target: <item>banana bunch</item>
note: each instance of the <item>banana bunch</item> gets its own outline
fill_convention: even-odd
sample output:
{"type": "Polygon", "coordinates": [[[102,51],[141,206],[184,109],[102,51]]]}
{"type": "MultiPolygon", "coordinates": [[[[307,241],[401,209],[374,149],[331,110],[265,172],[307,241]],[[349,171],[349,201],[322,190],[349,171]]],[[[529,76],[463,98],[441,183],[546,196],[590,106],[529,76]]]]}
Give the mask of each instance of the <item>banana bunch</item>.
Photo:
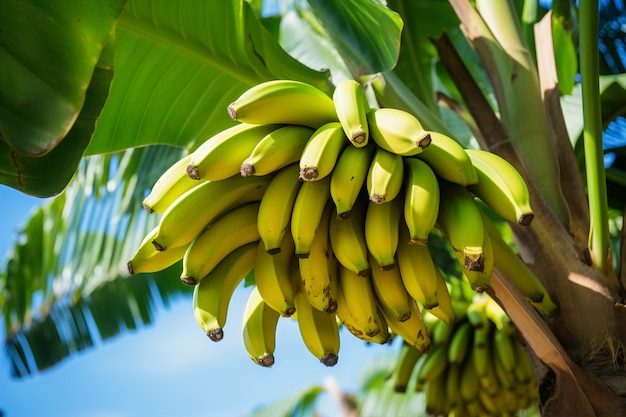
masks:
{"type": "Polygon", "coordinates": [[[450,284],[455,304],[460,305],[457,321],[451,326],[429,313],[425,313],[425,321],[431,337],[431,344],[428,353],[424,353],[407,344],[401,346],[397,361],[388,380],[395,391],[403,393],[419,391],[423,393],[427,412],[432,415],[457,416],[517,416],[519,411],[531,407],[537,399],[537,387],[529,357],[517,337],[516,330],[509,318],[496,302],[485,294],[476,294],[459,280],[452,280],[450,284]]]}
{"type": "Polygon", "coordinates": [[[429,238],[435,234],[448,238],[463,276],[476,293],[489,286],[492,270],[499,269],[542,312],[549,315],[555,307],[540,282],[504,241],[483,210],[484,205],[508,221],[528,226],[533,218],[528,190],[520,174],[505,160],[486,151],[464,149],[455,140],[438,132],[425,130],[417,117],[399,109],[381,108],[369,101],[364,87],[355,80],[339,81],[331,97],[313,86],[292,80],[274,80],[251,87],[228,106],[227,113],[237,124],[214,135],[165,171],[142,203],[147,211],[161,217],[156,227],[147,234],[127,263],[129,274],[156,272],[181,262],[180,282],[194,287],[193,312],[199,325],[213,342],[223,339],[230,299],[245,278],[252,274],[255,285],[247,306],[243,326],[244,343],[252,360],[263,366],[273,365],[276,327],[281,317],[296,319],[305,347],[320,361],[330,367],[338,361],[339,333],[342,329],[366,342],[387,343],[397,335],[420,353],[428,350],[433,336],[423,318],[424,311],[452,327],[464,320],[435,259],[429,238]]]}

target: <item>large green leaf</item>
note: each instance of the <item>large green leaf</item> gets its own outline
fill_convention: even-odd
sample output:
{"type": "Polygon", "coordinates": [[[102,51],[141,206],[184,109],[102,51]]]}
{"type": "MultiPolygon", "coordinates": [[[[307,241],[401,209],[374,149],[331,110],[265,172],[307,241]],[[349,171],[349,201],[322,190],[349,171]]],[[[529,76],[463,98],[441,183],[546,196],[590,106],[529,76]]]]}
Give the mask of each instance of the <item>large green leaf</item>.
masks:
{"type": "Polygon", "coordinates": [[[40,155],[50,151],[63,139],[72,127],[83,105],[93,72],[104,44],[123,9],[125,0],[83,0],[56,2],[41,0],[26,1],[20,0],[3,0],[0,5],[0,65],[2,72],[0,79],[0,138],[18,152],[30,155],[40,155]]]}
{"type": "Polygon", "coordinates": [[[383,6],[379,3],[368,0],[307,0],[328,36],[343,59],[354,78],[392,69],[397,62],[400,45],[400,38],[403,25],[402,19],[394,12],[383,6]]]}
{"type": "Polygon", "coordinates": [[[115,60],[115,73],[109,98],[103,110],[87,154],[105,153],[127,148],[162,143],[191,149],[211,135],[233,124],[227,115],[226,106],[249,87],[269,79],[284,78],[303,80],[329,92],[328,73],[312,70],[288,55],[271,35],[259,22],[247,2],[232,0],[188,1],[180,0],[131,0],[118,24],[115,60]]]}

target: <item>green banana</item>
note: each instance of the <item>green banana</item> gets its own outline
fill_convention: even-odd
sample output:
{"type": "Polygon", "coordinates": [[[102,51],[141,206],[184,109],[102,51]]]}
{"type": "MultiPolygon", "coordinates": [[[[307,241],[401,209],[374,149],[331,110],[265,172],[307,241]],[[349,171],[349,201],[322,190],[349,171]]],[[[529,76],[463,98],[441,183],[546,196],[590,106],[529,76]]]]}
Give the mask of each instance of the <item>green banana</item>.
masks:
{"type": "Polygon", "coordinates": [[[194,287],[193,299],[192,303],[195,319],[203,330],[212,341],[216,342],[223,339],[223,329],[226,323],[230,301],[236,289],[247,275],[251,272],[255,265],[256,249],[257,244],[253,242],[239,247],[225,257],[199,284],[194,287]]]}
{"type": "Polygon", "coordinates": [[[447,344],[431,344],[431,346],[423,361],[421,359],[416,366],[416,381],[417,383],[416,390],[421,391],[427,383],[436,379],[443,373],[445,372],[448,365],[447,358],[447,354],[448,348],[447,344]]]}
{"type": "Polygon", "coordinates": [[[475,368],[473,358],[473,351],[469,350],[468,352],[469,358],[462,363],[461,378],[459,388],[459,392],[460,396],[464,402],[468,403],[474,400],[478,394],[479,387],[478,380],[478,375],[475,368]]]}
{"type": "Polygon", "coordinates": [[[339,157],[331,174],[330,189],[331,197],[336,207],[337,216],[341,218],[349,217],[353,206],[365,183],[374,153],[375,146],[367,146],[359,148],[349,146],[344,149],[339,157]]]}
{"type": "Polygon", "coordinates": [[[338,283],[338,263],[334,257],[330,246],[329,235],[329,223],[332,212],[332,204],[327,204],[322,214],[318,229],[313,238],[307,257],[298,257],[298,262],[301,281],[301,291],[313,307],[325,313],[334,313],[337,308],[337,303],[336,298],[338,283]]]}
{"type": "Polygon", "coordinates": [[[473,340],[473,327],[469,321],[465,320],[456,326],[449,344],[448,353],[448,362],[451,366],[456,367],[462,366],[462,365],[468,356],[473,340]]]}
{"type": "Polygon", "coordinates": [[[493,333],[493,340],[492,344],[495,356],[497,356],[503,367],[508,373],[513,373],[517,365],[516,350],[514,344],[517,343],[512,337],[511,335],[496,329],[493,333]]]}
{"type": "Polygon", "coordinates": [[[146,235],[140,245],[131,257],[127,263],[127,268],[130,275],[134,275],[139,273],[156,272],[163,270],[173,265],[182,259],[188,246],[174,247],[167,251],[158,251],[152,243],[152,241],[158,229],[155,227],[146,235]]]}
{"type": "Polygon", "coordinates": [[[338,120],[332,98],[317,88],[309,84],[293,80],[272,80],[253,86],[243,93],[232,103],[228,107],[228,115],[234,120],[251,124],[291,124],[307,126],[316,129],[326,123],[338,120]]]}
{"type": "Polygon", "coordinates": [[[237,248],[251,242],[256,242],[260,240],[257,225],[257,219],[259,203],[255,202],[243,205],[221,216],[210,226],[201,233],[189,246],[183,258],[183,268],[180,280],[186,283],[200,282],[224,257],[237,248]]]}
{"type": "Polygon", "coordinates": [[[279,125],[261,125],[237,124],[220,132],[205,141],[195,150],[191,154],[191,159],[186,169],[188,176],[195,180],[206,180],[217,181],[239,174],[242,161],[246,158],[264,136],[280,127],[279,125]]]}
{"type": "Polygon", "coordinates": [[[296,311],[295,315],[300,333],[303,341],[308,350],[326,366],[333,366],[337,364],[340,345],[339,329],[336,318],[334,314],[328,314],[313,307],[302,292],[298,292],[295,297],[295,301],[296,311]]]}
{"type": "Polygon", "coordinates": [[[381,316],[378,310],[376,296],[370,280],[366,277],[360,276],[342,265],[339,269],[339,290],[343,295],[344,300],[347,307],[354,320],[354,323],[363,334],[368,338],[372,338],[381,332],[387,332],[387,323],[381,316]]]}
{"type": "Polygon", "coordinates": [[[437,223],[448,237],[453,248],[455,254],[465,272],[474,271],[484,274],[476,275],[470,275],[466,274],[474,290],[480,290],[489,285],[490,275],[485,274],[486,256],[484,252],[485,240],[486,235],[482,212],[473,197],[466,188],[454,183],[440,181],[441,195],[440,208],[437,223]]]}
{"type": "Polygon", "coordinates": [[[367,145],[369,140],[369,127],[366,113],[370,110],[367,98],[364,90],[360,83],[352,79],[345,79],[338,82],[333,93],[333,99],[338,119],[345,133],[345,135],[355,147],[362,147],[367,145]]]}
{"type": "Polygon", "coordinates": [[[367,119],[369,127],[369,132],[371,137],[379,147],[391,153],[404,156],[411,156],[420,154],[430,145],[431,139],[429,133],[425,131],[421,124],[414,116],[407,112],[402,110],[391,108],[374,108],[367,112],[367,119]]]}
{"type": "Polygon", "coordinates": [[[371,269],[368,258],[368,251],[365,239],[364,222],[365,213],[364,212],[365,200],[360,204],[358,200],[352,211],[352,215],[344,219],[340,219],[335,216],[330,216],[329,229],[329,237],[332,249],[339,263],[354,273],[362,277],[369,276],[371,269]]]}
{"type": "Polygon", "coordinates": [[[331,174],[334,168],[338,158],[342,151],[348,144],[340,122],[329,122],[318,128],[310,137],[304,148],[300,157],[300,178],[305,181],[313,181],[322,179],[331,174]]]}
{"type": "Polygon", "coordinates": [[[257,248],[256,259],[254,270],[255,283],[260,293],[264,300],[273,310],[277,311],[283,316],[291,316],[295,311],[294,299],[295,295],[299,289],[299,280],[295,281],[292,274],[291,267],[291,261],[295,258],[293,250],[294,245],[290,235],[285,235],[281,243],[280,252],[275,254],[271,254],[266,251],[263,242],[259,241],[257,248]]]}
{"type": "Polygon", "coordinates": [[[400,274],[399,268],[387,269],[382,269],[370,253],[370,263],[372,267],[370,278],[376,296],[380,305],[384,305],[389,311],[391,315],[401,322],[409,319],[413,311],[411,298],[405,287],[400,274]]]}
{"type": "Polygon", "coordinates": [[[245,178],[237,175],[224,180],[204,182],[191,189],[179,197],[163,214],[159,223],[157,232],[152,242],[158,250],[165,250],[169,247],[173,247],[187,245],[221,214],[238,206],[247,203],[260,200],[273,175],[268,176],[245,178]]]}
{"type": "Polygon", "coordinates": [[[477,183],[469,186],[469,190],[505,219],[523,226],[529,226],[534,216],[530,203],[530,195],[527,185],[520,173],[505,159],[493,153],[478,149],[467,149],[465,153],[469,155],[478,177],[477,183]]]}
{"type": "Polygon", "coordinates": [[[434,263],[429,250],[428,246],[409,244],[408,231],[405,224],[401,224],[400,228],[399,241],[397,253],[397,263],[405,286],[410,295],[426,309],[431,309],[439,305],[439,301],[437,295],[437,277],[435,269],[437,267],[434,263]]]}
{"type": "Polygon", "coordinates": [[[396,266],[396,261],[395,256],[398,248],[399,232],[400,223],[402,218],[402,205],[404,201],[403,196],[399,196],[389,202],[382,204],[377,204],[370,201],[367,206],[364,229],[367,248],[372,257],[376,260],[377,268],[384,270],[394,269],[396,266]]]}
{"type": "Polygon", "coordinates": [[[191,154],[187,154],[170,166],[156,181],[148,195],[143,199],[142,204],[143,208],[149,213],[162,213],[180,196],[198,184],[198,182],[191,179],[186,172],[186,168],[191,159],[191,154]]]}
{"type": "Polygon", "coordinates": [[[391,153],[381,148],[377,148],[371,162],[366,181],[367,190],[370,200],[376,203],[388,202],[394,199],[402,190],[404,177],[404,165],[402,156],[391,153]]]}
{"type": "Polygon", "coordinates": [[[270,132],[258,141],[256,145],[244,158],[239,169],[239,173],[245,177],[253,175],[261,176],[269,174],[298,161],[305,146],[314,131],[313,129],[304,126],[292,125],[287,125],[278,128],[270,132]]]}
{"type": "Polygon", "coordinates": [[[443,415],[448,409],[449,405],[449,401],[446,395],[446,371],[429,382],[424,386],[424,400],[426,413],[430,415],[443,415]]]}
{"type": "Polygon", "coordinates": [[[244,310],[242,331],[244,344],[245,349],[252,360],[259,365],[265,367],[271,367],[275,362],[274,354],[276,342],[276,334],[278,322],[280,314],[269,307],[264,301],[256,287],[254,287],[249,296],[244,310]]]}
{"type": "Polygon", "coordinates": [[[423,355],[423,352],[415,348],[410,343],[403,342],[398,353],[396,363],[393,369],[391,376],[393,383],[394,392],[401,393],[406,393],[410,382],[414,367],[419,358],[423,355]]]}
{"type": "Polygon", "coordinates": [[[299,189],[293,208],[291,216],[291,231],[293,239],[295,243],[295,252],[298,257],[307,257],[317,230],[319,230],[320,220],[330,197],[330,177],[327,176],[321,180],[304,182],[299,189]]]}
{"type": "Polygon", "coordinates": [[[426,245],[429,235],[436,223],[439,211],[440,191],[437,177],[428,164],[422,160],[417,158],[404,158],[406,183],[405,187],[404,214],[404,219],[409,229],[410,243],[426,245]]]}
{"type": "Polygon", "coordinates": [[[266,251],[271,254],[279,253],[282,240],[285,235],[291,236],[289,232],[292,213],[295,201],[302,183],[298,177],[299,168],[298,164],[294,163],[289,166],[280,169],[275,175],[267,187],[260,201],[258,216],[258,229],[259,235],[264,244],[266,251]]]}
{"type": "Polygon", "coordinates": [[[447,371],[445,375],[445,382],[446,398],[447,402],[445,410],[454,410],[462,401],[459,390],[462,369],[458,366],[453,366],[450,364],[452,366],[448,366],[447,371]]]}
{"type": "Polygon", "coordinates": [[[432,141],[425,152],[420,153],[418,157],[428,163],[437,176],[446,180],[464,186],[478,183],[478,177],[471,160],[465,149],[456,141],[445,134],[433,131],[427,131],[432,141]]]}

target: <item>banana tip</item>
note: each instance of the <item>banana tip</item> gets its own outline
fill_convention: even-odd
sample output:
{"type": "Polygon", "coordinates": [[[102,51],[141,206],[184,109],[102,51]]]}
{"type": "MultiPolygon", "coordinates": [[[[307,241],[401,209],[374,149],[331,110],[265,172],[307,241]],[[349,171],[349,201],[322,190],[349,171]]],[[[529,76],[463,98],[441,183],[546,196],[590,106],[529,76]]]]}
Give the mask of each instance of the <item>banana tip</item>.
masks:
{"type": "Polygon", "coordinates": [[[517,219],[517,223],[520,225],[525,226],[529,226],[534,218],[534,214],[532,213],[524,213],[517,219]]]}
{"type": "Polygon", "coordinates": [[[243,163],[240,168],[240,175],[244,177],[247,177],[255,174],[255,169],[253,165],[249,163],[243,163]]]}
{"type": "Polygon", "coordinates": [[[142,203],[142,207],[149,213],[151,214],[154,213],[154,209],[146,203],[142,203]]]}
{"type": "Polygon", "coordinates": [[[320,362],[329,367],[335,366],[337,364],[338,360],[338,355],[334,353],[328,353],[323,356],[320,360],[320,362]]]}
{"type": "Polygon", "coordinates": [[[198,282],[194,277],[188,276],[182,276],[180,279],[182,283],[188,286],[194,286],[198,284],[198,282]]]}
{"type": "Polygon", "coordinates": [[[207,332],[207,335],[210,340],[214,342],[218,342],[222,340],[224,336],[222,328],[214,328],[216,329],[212,329],[207,332]]]}
{"type": "Polygon", "coordinates": [[[189,164],[186,168],[186,172],[189,177],[194,180],[199,180],[200,178],[199,170],[197,166],[193,164],[189,164]]]}
{"type": "Polygon", "coordinates": [[[235,109],[234,103],[230,103],[232,104],[228,105],[227,110],[228,116],[233,120],[237,120],[237,113],[235,109]]]}
{"type": "Polygon", "coordinates": [[[273,354],[266,354],[259,357],[255,360],[260,366],[265,367],[270,367],[274,365],[275,361],[273,354]]]}
{"type": "Polygon", "coordinates": [[[132,263],[133,262],[129,261],[127,263],[127,269],[130,275],[134,275],[134,270],[132,264],[132,263]]]}

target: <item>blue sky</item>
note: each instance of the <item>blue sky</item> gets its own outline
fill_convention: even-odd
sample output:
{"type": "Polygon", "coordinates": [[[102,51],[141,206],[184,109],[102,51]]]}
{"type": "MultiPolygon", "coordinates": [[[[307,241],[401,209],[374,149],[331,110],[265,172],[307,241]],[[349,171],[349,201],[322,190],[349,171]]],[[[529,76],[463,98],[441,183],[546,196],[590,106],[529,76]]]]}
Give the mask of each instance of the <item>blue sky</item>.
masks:
{"type": "MultiPolygon", "coordinates": [[[[344,331],[339,362],[334,368],[326,368],[308,353],[298,334],[296,322],[284,318],[279,324],[275,366],[269,369],[261,368],[249,359],[244,349],[240,332],[243,309],[249,289],[239,288],[232,303],[224,340],[218,343],[210,342],[195,323],[189,298],[182,297],[169,305],[158,309],[154,324],[103,342],[98,340],[95,347],[67,359],[56,367],[31,377],[11,380],[7,356],[0,353],[0,409],[5,417],[157,417],[161,416],[210,417],[243,417],[257,406],[268,403],[314,385],[322,385],[327,377],[335,378],[342,389],[350,391],[357,389],[368,358],[376,358],[390,353],[396,347],[367,346],[344,331]]],[[[31,208],[42,201],[0,185],[0,199],[3,203],[3,216],[0,222],[0,257],[4,260],[19,227],[27,218],[31,208]]],[[[336,416],[333,402],[325,397],[322,402],[324,417],[336,416]]]]}

